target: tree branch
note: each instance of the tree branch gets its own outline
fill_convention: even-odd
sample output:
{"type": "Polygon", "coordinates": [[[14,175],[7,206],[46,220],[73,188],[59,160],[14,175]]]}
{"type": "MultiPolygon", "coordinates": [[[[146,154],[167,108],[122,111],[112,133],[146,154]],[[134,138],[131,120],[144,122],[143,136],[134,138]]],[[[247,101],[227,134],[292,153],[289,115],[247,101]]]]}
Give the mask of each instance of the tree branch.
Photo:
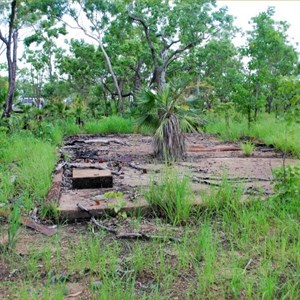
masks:
{"type": "Polygon", "coordinates": [[[16,7],[17,1],[15,0],[13,2],[12,0],[11,7],[11,13],[9,23],[9,29],[8,40],[8,44],[12,43],[11,42],[12,37],[14,28],[14,24],[16,12],[16,7]]]}
{"type": "Polygon", "coordinates": [[[7,47],[8,41],[3,35],[1,29],[0,30],[0,39],[7,47]]]}
{"type": "Polygon", "coordinates": [[[189,43],[185,46],[181,48],[178,49],[169,55],[169,56],[166,60],[166,65],[168,65],[173,61],[176,59],[177,55],[178,55],[183,52],[195,46],[199,41],[200,40],[196,40],[194,41],[193,41],[189,43]]]}
{"type": "Polygon", "coordinates": [[[131,14],[130,10],[131,4],[128,9],[128,12],[129,18],[136,22],[140,23],[143,26],[144,30],[148,45],[151,51],[151,55],[155,65],[156,67],[158,64],[158,59],[154,48],[153,43],[150,37],[149,31],[149,27],[146,24],[144,20],[138,17],[131,14]]]}

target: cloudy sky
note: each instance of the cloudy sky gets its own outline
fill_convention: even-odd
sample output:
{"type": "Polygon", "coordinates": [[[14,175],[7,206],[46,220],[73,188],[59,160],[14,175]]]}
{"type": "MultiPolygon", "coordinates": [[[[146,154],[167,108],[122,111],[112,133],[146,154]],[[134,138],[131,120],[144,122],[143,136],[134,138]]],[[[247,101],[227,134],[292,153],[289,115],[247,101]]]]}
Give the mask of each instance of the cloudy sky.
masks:
{"type": "MultiPolygon", "coordinates": [[[[261,12],[266,10],[269,6],[274,6],[276,11],[274,18],[278,21],[286,21],[290,24],[290,28],[288,32],[290,38],[290,42],[294,44],[300,53],[300,45],[296,46],[296,42],[300,43],[300,20],[299,16],[300,10],[300,0],[280,0],[276,1],[272,0],[265,1],[265,0],[226,0],[217,0],[217,3],[221,6],[227,6],[230,14],[236,17],[235,23],[237,27],[241,27],[245,31],[251,29],[251,25],[248,24],[251,18],[257,15],[261,12]]],[[[238,44],[242,43],[243,39],[237,38],[235,42],[238,44]]]]}

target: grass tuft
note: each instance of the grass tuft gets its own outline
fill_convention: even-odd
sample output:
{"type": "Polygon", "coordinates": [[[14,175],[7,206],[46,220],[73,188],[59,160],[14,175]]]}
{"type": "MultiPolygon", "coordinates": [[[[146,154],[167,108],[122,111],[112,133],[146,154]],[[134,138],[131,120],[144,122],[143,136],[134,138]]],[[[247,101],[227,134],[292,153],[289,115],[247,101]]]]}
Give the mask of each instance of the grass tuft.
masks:
{"type": "Polygon", "coordinates": [[[162,215],[169,221],[175,225],[182,223],[187,222],[190,216],[191,212],[191,205],[194,195],[191,189],[189,177],[180,175],[176,169],[167,167],[161,177],[156,181],[153,177],[150,182],[149,187],[145,192],[145,197],[154,210],[158,215],[162,215]]]}
{"type": "Polygon", "coordinates": [[[255,148],[255,145],[250,142],[246,142],[244,143],[240,143],[240,146],[243,152],[246,156],[251,156],[255,148]]]}

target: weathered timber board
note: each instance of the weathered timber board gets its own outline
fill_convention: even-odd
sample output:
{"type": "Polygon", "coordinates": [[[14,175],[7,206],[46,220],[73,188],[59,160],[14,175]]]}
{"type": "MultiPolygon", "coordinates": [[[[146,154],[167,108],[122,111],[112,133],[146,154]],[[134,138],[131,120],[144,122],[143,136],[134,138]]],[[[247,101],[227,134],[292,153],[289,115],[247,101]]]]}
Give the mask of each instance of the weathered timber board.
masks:
{"type": "Polygon", "coordinates": [[[73,175],[72,179],[73,185],[73,189],[84,189],[105,188],[109,188],[113,186],[113,178],[110,170],[85,169],[83,169],[73,168],[73,175]]]}

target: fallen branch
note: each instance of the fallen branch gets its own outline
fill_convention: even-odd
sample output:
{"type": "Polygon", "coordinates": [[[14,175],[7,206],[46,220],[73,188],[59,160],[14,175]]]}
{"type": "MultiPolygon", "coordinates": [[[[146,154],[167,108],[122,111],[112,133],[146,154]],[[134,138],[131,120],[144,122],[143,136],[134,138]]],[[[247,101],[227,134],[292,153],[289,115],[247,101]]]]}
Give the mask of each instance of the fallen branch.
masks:
{"type": "Polygon", "coordinates": [[[82,143],[80,144],[85,143],[85,141],[81,139],[76,139],[65,143],[65,146],[71,146],[72,144],[72,146],[76,144],[77,143],[82,143]]]}
{"type": "Polygon", "coordinates": [[[97,221],[93,215],[87,208],[82,205],[78,203],[77,206],[79,209],[85,212],[90,215],[91,219],[92,222],[98,227],[115,235],[117,239],[132,239],[151,240],[155,240],[153,239],[160,240],[168,240],[173,242],[177,242],[181,243],[182,241],[181,239],[172,237],[167,237],[167,238],[163,236],[149,235],[140,232],[124,233],[120,233],[115,229],[111,227],[106,226],[97,221]]]}
{"type": "Polygon", "coordinates": [[[64,166],[68,163],[64,161],[60,163],[59,163],[56,168],[55,171],[57,174],[62,168],[63,170],[64,166]]]}
{"type": "Polygon", "coordinates": [[[121,239],[133,239],[150,240],[154,240],[152,239],[161,240],[168,240],[173,242],[177,242],[181,243],[182,241],[181,239],[172,237],[159,236],[153,235],[149,235],[139,232],[136,232],[132,233],[124,233],[118,234],[117,233],[116,238],[121,239]]]}
{"type": "Polygon", "coordinates": [[[98,143],[107,144],[107,145],[111,143],[114,143],[122,145],[126,145],[128,144],[118,139],[113,138],[111,139],[95,139],[85,140],[84,143],[89,144],[94,143],[98,143]]]}
{"type": "Polygon", "coordinates": [[[198,178],[194,176],[193,178],[192,176],[192,181],[203,184],[214,186],[220,187],[222,185],[220,184],[211,182],[207,180],[203,180],[198,178]]]}
{"type": "Polygon", "coordinates": [[[143,173],[147,173],[147,169],[143,167],[137,165],[133,163],[129,162],[128,165],[128,166],[132,168],[143,172],[143,173]]]}
{"type": "Polygon", "coordinates": [[[273,180],[269,178],[259,177],[224,177],[226,178],[219,177],[201,176],[195,176],[193,178],[198,179],[199,181],[203,180],[207,180],[220,181],[224,180],[224,179],[229,181],[236,182],[247,182],[260,181],[264,181],[268,182],[273,180]]]}
{"type": "Polygon", "coordinates": [[[211,147],[207,148],[199,146],[190,146],[187,150],[187,152],[211,152],[228,151],[240,151],[241,149],[240,147],[232,146],[221,146],[211,147]]]}
{"type": "Polygon", "coordinates": [[[91,218],[91,220],[95,225],[103,230],[107,231],[114,234],[117,234],[117,232],[114,228],[106,226],[97,221],[90,211],[85,207],[82,205],[78,203],[77,206],[79,209],[89,214],[91,218]]]}
{"type": "Polygon", "coordinates": [[[244,274],[249,266],[252,262],[253,261],[251,257],[250,259],[246,265],[242,273],[242,276],[244,274]]]}
{"type": "Polygon", "coordinates": [[[37,223],[35,222],[31,219],[27,217],[23,216],[21,218],[21,223],[27,227],[39,232],[47,236],[51,236],[55,234],[57,231],[56,229],[52,228],[50,228],[42,224],[37,223]]]}

